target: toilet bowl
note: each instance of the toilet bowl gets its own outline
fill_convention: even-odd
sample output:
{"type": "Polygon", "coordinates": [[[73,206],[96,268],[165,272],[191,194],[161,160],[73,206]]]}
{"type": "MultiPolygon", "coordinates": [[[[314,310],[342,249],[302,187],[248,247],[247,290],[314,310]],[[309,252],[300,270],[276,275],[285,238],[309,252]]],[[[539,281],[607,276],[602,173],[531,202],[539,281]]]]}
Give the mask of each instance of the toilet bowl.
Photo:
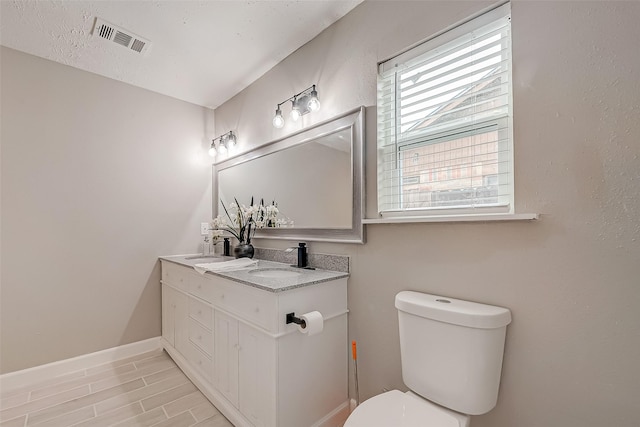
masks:
{"type": "Polygon", "coordinates": [[[364,402],[353,411],[343,427],[469,427],[469,416],[461,414],[439,406],[409,391],[405,393],[398,390],[393,390],[373,397],[364,402]]]}
{"type": "Polygon", "coordinates": [[[471,415],[484,414],[492,409],[497,401],[507,324],[511,323],[511,312],[505,308],[404,290],[396,295],[395,305],[398,310],[401,361],[403,382],[411,390],[405,393],[398,390],[389,391],[369,399],[357,407],[345,422],[344,427],[469,427],[471,415]]]}

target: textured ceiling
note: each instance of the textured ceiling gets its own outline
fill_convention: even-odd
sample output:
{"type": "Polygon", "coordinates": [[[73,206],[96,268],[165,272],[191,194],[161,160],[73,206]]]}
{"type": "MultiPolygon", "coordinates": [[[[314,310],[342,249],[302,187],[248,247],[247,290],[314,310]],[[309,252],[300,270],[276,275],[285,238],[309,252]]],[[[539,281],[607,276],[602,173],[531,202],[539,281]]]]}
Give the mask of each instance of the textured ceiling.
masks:
{"type": "Polygon", "coordinates": [[[241,1],[237,0],[215,1],[164,0],[160,1],[105,1],[0,0],[0,43],[8,47],[206,107],[215,108],[242,90],[295,50],[310,40],[357,5],[363,0],[319,1],[241,1]],[[151,48],[144,56],[119,45],[91,36],[96,16],[152,42],[151,48]]]}

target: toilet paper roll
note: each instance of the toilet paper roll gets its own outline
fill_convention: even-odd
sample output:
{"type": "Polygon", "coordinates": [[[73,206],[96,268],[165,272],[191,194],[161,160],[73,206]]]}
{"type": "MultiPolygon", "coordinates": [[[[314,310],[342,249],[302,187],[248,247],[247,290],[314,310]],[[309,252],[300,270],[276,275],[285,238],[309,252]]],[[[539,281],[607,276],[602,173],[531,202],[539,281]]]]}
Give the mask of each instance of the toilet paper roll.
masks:
{"type": "Polygon", "coordinates": [[[298,330],[302,333],[308,334],[310,336],[317,334],[322,332],[323,328],[324,319],[321,313],[317,311],[313,311],[304,314],[299,317],[306,322],[304,326],[298,324],[298,330]]]}

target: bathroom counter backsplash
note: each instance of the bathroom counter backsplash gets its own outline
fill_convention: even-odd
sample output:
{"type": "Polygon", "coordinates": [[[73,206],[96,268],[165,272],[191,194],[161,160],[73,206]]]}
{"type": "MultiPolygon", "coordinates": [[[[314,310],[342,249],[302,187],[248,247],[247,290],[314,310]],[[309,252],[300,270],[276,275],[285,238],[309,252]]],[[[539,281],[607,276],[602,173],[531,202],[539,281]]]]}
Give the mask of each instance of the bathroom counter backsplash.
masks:
{"type": "MultiPolygon", "coordinates": [[[[263,290],[276,293],[303,287],[347,277],[350,276],[348,272],[335,271],[319,269],[300,269],[293,267],[289,264],[261,259],[259,259],[257,265],[244,269],[232,271],[218,272],[210,272],[204,273],[218,276],[263,290]],[[263,277],[249,273],[250,271],[269,269],[288,270],[301,273],[294,277],[263,277]]],[[[158,257],[162,260],[193,268],[197,264],[208,263],[201,258],[197,259],[188,259],[198,255],[186,255],[166,256],[158,257]]]]}

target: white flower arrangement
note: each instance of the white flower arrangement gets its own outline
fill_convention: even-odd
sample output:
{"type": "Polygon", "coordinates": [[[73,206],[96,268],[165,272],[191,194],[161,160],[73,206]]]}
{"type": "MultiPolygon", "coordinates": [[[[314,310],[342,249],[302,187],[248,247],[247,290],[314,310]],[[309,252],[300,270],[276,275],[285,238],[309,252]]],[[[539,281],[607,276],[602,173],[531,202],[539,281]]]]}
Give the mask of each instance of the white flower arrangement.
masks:
{"type": "Polygon", "coordinates": [[[219,215],[211,221],[210,237],[214,242],[220,239],[223,235],[225,231],[230,233],[241,243],[250,244],[256,228],[264,228],[281,227],[289,225],[293,225],[293,222],[283,218],[277,218],[280,212],[275,201],[265,207],[263,198],[258,205],[253,203],[253,197],[249,206],[241,205],[234,199],[235,202],[229,205],[229,210],[221,200],[226,216],[219,215]]]}

